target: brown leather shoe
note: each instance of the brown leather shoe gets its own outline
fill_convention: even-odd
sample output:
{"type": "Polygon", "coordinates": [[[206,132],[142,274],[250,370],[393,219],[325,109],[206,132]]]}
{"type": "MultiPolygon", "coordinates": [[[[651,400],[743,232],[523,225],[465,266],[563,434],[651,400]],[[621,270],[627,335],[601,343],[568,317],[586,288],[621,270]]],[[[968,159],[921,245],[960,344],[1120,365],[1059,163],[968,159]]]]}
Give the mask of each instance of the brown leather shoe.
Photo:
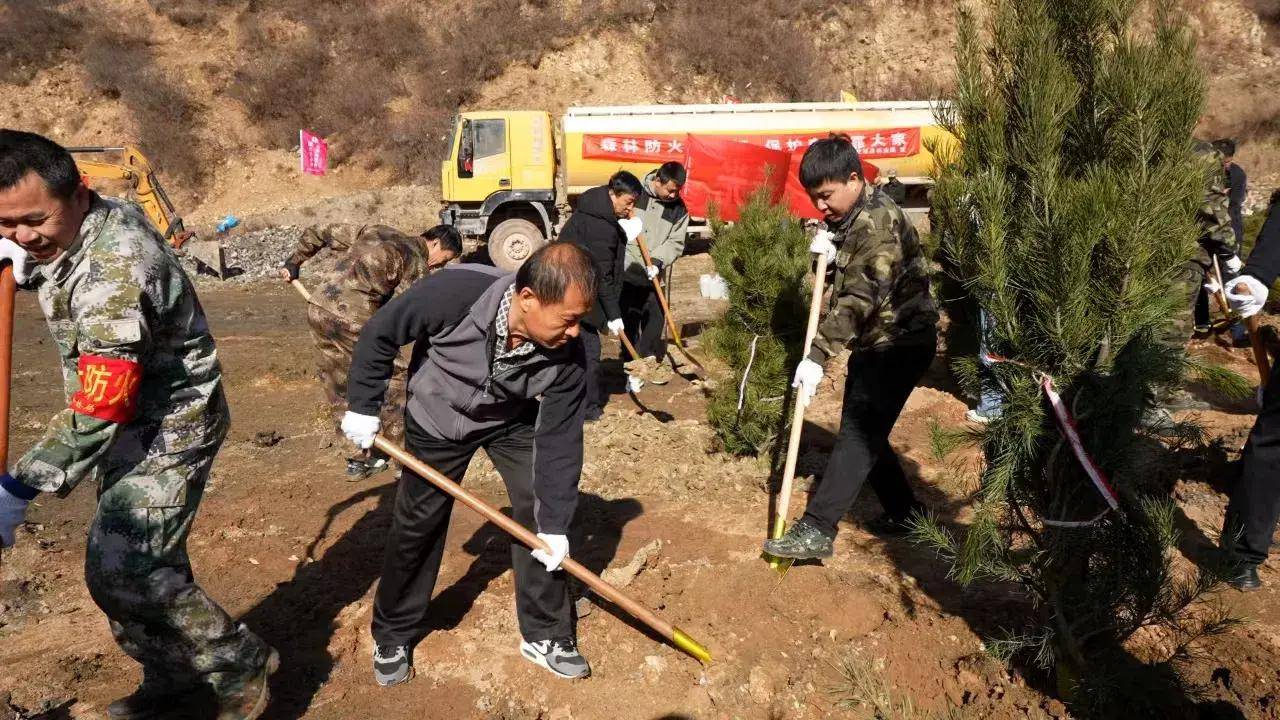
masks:
{"type": "Polygon", "coordinates": [[[261,716],[269,702],[269,678],[279,667],[279,654],[271,648],[267,659],[260,670],[245,681],[237,691],[223,696],[219,699],[219,713],[216,720],[255,720],[261,716]]]}

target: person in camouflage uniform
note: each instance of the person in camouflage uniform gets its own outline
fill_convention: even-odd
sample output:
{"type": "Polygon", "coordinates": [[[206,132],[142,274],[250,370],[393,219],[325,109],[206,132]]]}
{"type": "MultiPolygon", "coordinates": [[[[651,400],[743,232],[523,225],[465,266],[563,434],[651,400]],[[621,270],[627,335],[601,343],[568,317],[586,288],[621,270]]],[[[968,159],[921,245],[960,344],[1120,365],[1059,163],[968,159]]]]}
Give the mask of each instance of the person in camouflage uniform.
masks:
{"type": "MultiPolygon", "coordinates": [[[[1215,257],[1224,280],[1235,276],[1242,267],[1229,212],[1229,192],[1221,154],[1209,143],[1196,141],[1194,151],[1206,164],[1206,196],[1195,214],[1201,233],[1195,254],[1184,263],[1175,281],[1174,291],[1177,297],[1185,298],[1185,304],[1169,325],[1164,340],[1166,344],[1183,350],[1197,331],[1209,329],[1209,297],[1203,285],[1213,278],[1215,257]]],[[[1170,412],[1209,409],[1209,405],[1178,386],[1161,389],[1157,394],[1157,409],[1146,419],[1147,425],[1158,426],[1173,423],[1170,412]]]]}
{"type": "Polygon", "coordinates": [[[92,598],[108,617],[112,633],[122,649],[142,665],[144,681],[136,693],[108,707],[111,718],[146,718],[211,690],[218,699],[220,720],[259,717],[267,703],[267,676],[278,666],[278,656],[263,640],[230,618],[195,582],[185,544],[215,456],[228,430],[229,416],[216,349],[195,290],[178,259],[136,205],[103,198],[82,186],[74,160],[63,148],[38,135],[0,129],[0,255],[14,261],[15,275],[23,277],[29,260],[37,264],[22,286],[36,291],[58,351],[68,407],[52,417],[42,438],[0,480],[0,542],[9,546],[29,502],[39,491],[66,495],[86,479],[98,482],[98,505],[88,533],[84,575],[92,598]]]}
{"type": "MultiPolygon", "coordinates": [[[[385,225],[353,225],[333,224],[306,228],[297,248],[280,272],[287,281],[297,280],[302,265],[326,247],[342,254],[338,262],[320,273],[308,312],[308,321],[319,355],[319,373],[337,432],[346,404],[346,382],[353,352],[362,326],[377,310],[421,278],[445,266],[462,252],[461,236],[454,227],[438,225],[413,238],[385,225]]],[[[399,358],[382,411],[384,433],[395,442],[402,443],[407,369],[407,362],[399,358]]],[[[348,460],[348,476],[360,480],[387,467],[387,459],[379,450],[348,460]]]]}
{"type": "Polygon", "coordinates": [[[904,405],[933,360],[936,349],[938,316],[930,290],[927,260],[916,231],[904,212],[881,191],[865,182],[859,157],[848,136],[838,135],[813,143],[803,157],[799,177],[818,209],[825,214],[829,232],[819,232],[810,250],[828,255],[830,296],[809,356],[802,360],[796,372],[797,402],[809,403],[824,375],[823,364],[847,348],[853,351],[849,360],[840,427],[822,481],[811,496],[803,518],[793,524],[783,537],[766,541],[765,551],[775,556],[799,559],[830,557],[839,521],[851,508],[864,482],[869,480],[885,512],[868,529],[884,534],[902,534],[912,516],[924,510],[914,497],[888,437],[904,405]]]}

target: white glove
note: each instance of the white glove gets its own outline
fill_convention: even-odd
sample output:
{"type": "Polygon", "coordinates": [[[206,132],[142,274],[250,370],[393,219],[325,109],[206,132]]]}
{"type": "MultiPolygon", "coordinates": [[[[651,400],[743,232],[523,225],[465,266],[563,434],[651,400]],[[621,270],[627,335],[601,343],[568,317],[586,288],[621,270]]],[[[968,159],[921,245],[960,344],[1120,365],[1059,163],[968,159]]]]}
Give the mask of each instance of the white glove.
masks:
{"type": "Polygon", "coordinates": [[[631,393],[638,393],[644,388],[644,380],[634,375],[627,375],[627,391],[631,393]]]}
{"type": "Polygon", "coordinates": [[[640,217],[623,218],[618,221],[619,225],[622,226],[628,242],[633,242],[643,232],[643,221],[640,217]]]}
{"type": "Polygon", "coordinates": [[[834,262],[836,257],[837,252],[833,242],[834,235],[830,231],[824,230],[819,230],[814,236],[811,242],[809,249],[811,253],[822,255],[826,255],[828,263],[834,262]]]}
{"type": "Polygon", "coordinates": [[[380,429],[380,417],[360,414],[348,410],[344,415],[341,424],[341,428],[345,436],[354,444],[363,450],[372,447],[375,437],[380,429]]]}
{"type": "Polygon", "coordinates": [[[16,528],[25,521],[25,515],[30,502],[10,493],[5,487],[0,487],[0,547],[7,548],[14,545],[16,528]]]}
{"type": "Polygon", "coordinates": [[[1254,277],[1247,275],[1242,275],[1229,281],[1226,296],[1231,308],[1243,318],[1253,317],[1264,308],[1269,292],[1267,287],[1254,277]],[[1238,292],[1241,285],[1246,286],[1248,293],[1238,292]]]}
{"type": "Polygon", "coordinates": [[[620,336],[625,330],[624,320],[620,319],[612,319],[607,322],[606,327],[613,336],[620,336]]]}
{"type": "Polygon", "coordinates": [[[652,280],[658,276],[661,272],[656,265],[647,265],[645,268],[646,276],[647,274],[648,279],[652,280]]]}
{"type": "Polygon", "coordinates": [[[560,568],[561,563],[568,556],[569,548],[569,542],[567,536],[538,533],[537,537],[545,542],[550,549],[550,552],[539,549],[531,550],[532,557],[543,564],[549,572],[553,572],[560,568]]]}
{"type": "Polygon", "coordinates": [[[791,387],[798,388],[798,400],[805,406],[809,405],[816,394],[818,387],[824,376],[823,366],[806,358],[797,367],[791,387]]]}
{"type": "Polygon", "coordinates": [[[1233,275],[1239,273],[1243,267],[1243,263],[1237,254],[1232,256],[1232,257],[1225,261],[1224,265],[1229,272],[1233,275]]]}
{"type": "Polygon", "coordinates": [[[15,279],[20,284],[25,283],[29,277],[27,270],[27,264],[30,258],[27,252],[15,242],[4,238],[0,238],[0,260],[11,260],[15,279]]]}

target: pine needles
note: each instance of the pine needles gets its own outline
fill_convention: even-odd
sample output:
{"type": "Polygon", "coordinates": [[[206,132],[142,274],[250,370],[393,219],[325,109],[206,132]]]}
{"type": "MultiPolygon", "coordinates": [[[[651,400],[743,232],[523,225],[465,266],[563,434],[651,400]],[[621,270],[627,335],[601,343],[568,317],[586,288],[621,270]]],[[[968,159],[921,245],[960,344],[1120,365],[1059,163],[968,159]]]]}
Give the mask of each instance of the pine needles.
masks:
{"type": "Polygon", "coordinates": [[[758,193],[743,209],[736,225],[714,224],[715,241],[711,251],[717,271],[729,287],[729,309],[709,330],[709,347],[731,369],[731,377],[717,386],[709,403],[708,418],[725,450],[734,455],[768,454],[786,428],[785,406],[790,394],[791,371],[800,360],[808,311],[807,275],[809,268],[808,238],[802,226],[783,207],[770,204],[766,196],[758,193]]]}
{"type": "MultiPolygon", "coordinates": [[[[949,269],[992,318],[990,350],[1012,360],[981,374],[974,363],[960,364],[967,387],[1002,393],[1005,410],[982,437],[987,464],[974,522],[960,538],[926,521],[916,535],[951,561],[958,582],[1018,581],[1041,608],[1040,624],[1015,630],[991,646],[1055,668],[1066,699],[1082,714],[1095,715],[1123,694],[1133,667],[1159,668],[1161,682],[1177,682],[1173,666],[1193,638],[1219,630],[1226,621],[1213,615],[1190,619],[1187,610],[1212,578],[1181,579],[1173,570],[1171,549],[1177,534],[1167,488],[1156,485],[1143,465],[1141,420],[1159,388],[1177,384],[1190,366],[1182,348],[1168,342],[1168,325],[1186,300],[1174,286],[1196,243],[1195,210],[1205,191],[1204,167],[1191,155],[1191,134],[1204,102],[1204,78],[1195,61],[1193,44],[1169,1],[1157,2],[1153,32],[1135,31],[1135,0],[992,0],[987,28],[962,12],[959,35],[957,97],[940,119],[962,142],[943,151],[933,207],[949,269]],[[1088,450],[1119,492],[1121,511],[1110,512],[1060,434],[1038,383],[1043,373],[1052,376],[1088,450]],[[1155,628],[1177,639],[1163,655],[1138,664],[1124,648],[1130,637],[1155,628]]],[[[1230,389],[1232,378],[1197,366],[1200,376],[1230,389]]]]}

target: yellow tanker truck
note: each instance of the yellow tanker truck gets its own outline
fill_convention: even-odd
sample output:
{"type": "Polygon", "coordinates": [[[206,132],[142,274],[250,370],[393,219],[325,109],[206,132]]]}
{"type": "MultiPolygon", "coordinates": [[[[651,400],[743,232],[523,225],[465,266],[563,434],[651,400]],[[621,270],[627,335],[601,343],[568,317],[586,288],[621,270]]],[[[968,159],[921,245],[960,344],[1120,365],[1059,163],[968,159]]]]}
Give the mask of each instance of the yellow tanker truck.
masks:
{"type": "Polygon", "coordinates": [[[892,169],[909,189],[908,205],[924,205],[924,188],[930,183],[934,159],[927,148],[945,131],[937,126],[932,102],[895,102],[675,105],[570,108],[555,129],[550,113],[539,111],[470,111],[459,114],[451,131],[449,156],[442,164],[442,222],[457,227],[465,236],[486,239],[491,260],[500,268],[515,269],[535,250],[545,244],[561,222],[561,209],[571,207],[579,193],[605,182],[611,174],[623,168],[641,177],[668,159],[680,160],[688,134],[727,137],[794,152],[832,131],[850,133],[868,158],[883,172],[892,169]]]}

